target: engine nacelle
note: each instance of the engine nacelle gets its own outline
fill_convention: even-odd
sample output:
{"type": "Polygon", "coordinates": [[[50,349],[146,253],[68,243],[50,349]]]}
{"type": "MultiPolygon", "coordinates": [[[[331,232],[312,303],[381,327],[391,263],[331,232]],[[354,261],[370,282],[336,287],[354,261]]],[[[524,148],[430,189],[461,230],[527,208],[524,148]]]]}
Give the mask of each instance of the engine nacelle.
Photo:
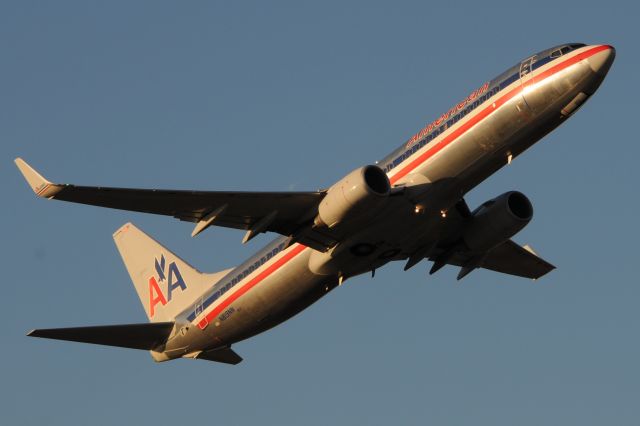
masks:
{"type": "Polygon", "coordinates": [[[391,187],[390,182],[385,172],[377,166],[369,165],[354,170],[330,188],[318,208],[318,214],[314,220],[315,226],[325,226],[332,228],[339,224],[366,216],[369,212],[373,212],[383,204],[390,192],[391,187]]]}
{"type": "Polygon", "coordinates": [[[484,203],[473,212],[473,218],[463,234],[463,239],[466,245],[473,251],[486,251],[502,243],[513,236],[527,225],[533,216],[532,204],[524,194],[516,191],[510,191],[484,203]]]}

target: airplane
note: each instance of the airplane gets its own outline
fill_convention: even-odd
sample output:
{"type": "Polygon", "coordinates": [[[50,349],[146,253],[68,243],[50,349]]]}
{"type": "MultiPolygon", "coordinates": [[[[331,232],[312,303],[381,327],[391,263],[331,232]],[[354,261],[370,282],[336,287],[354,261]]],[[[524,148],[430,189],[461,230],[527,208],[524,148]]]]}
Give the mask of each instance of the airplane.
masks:
{"type": "Polygon", "coordinates": [[[424,260],[432,261],[431,275],[446,265],[460,266],[458,280],[479,268],[537,280],[555,268],[527,246],[521,246],[510,239],[528,224],[534,212],[530,200],[519,191],[508,191],[471,210],[464,199],[464,195],[573,115],[600,86],[615,59],[615,48],[609,45],[589,45],[575,43],[556,46],[531,55],[478,88],[427,125],[381,161],[355,169],[326,190],[306,192],[238,192],[137,189],[81,186],[51,183],[19,157],[14,161],[37,197],[170,216],[196,224],[191,235],[195,237],[212,225],[244,230],[243,244],[262,233],[273,232],[281,235],[237,267],[213,273],[200,272],[129,222],[112,234],[148,318],[148,323],[32,330],[30,336],[147,350],[157,363],[184,357],[234,364],[243,361],[231,345],[270,329],[297,314],[352,277],[374,271],[392,261],[405,261],[405,271],[424,260]]]}

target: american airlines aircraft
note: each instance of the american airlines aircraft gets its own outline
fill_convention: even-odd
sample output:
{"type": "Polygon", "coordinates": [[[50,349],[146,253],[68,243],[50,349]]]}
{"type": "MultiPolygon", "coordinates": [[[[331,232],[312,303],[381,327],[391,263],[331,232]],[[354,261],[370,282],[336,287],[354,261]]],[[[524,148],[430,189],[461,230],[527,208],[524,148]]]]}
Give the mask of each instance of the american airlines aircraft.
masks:
{"type": "Polygon", "coordinates": [[[479,267],[536,280],[555,267],[510,239],[532,219],[532,203],[521,192],[509,191],[470,210],[462,196],[569,118],[599,87],[615,59],[615,49],[608,45],[564,44],[530,56],[478,88],[427,125],[388,156],[376,163],[355,169],[326,190],[310,192],[221,192],[133,189],[79,186],[49,182],[20,158],[14,161],[38,197],[171,216],[194,223],[193,237],[213,225],[246,230],[243,243],[266,231],[282,235],[237,267],[214,273],[201,273],[129,222],[116,231],[113,237],[146,312],[149,323],[33,330],[31,336],[148,350],[155,361],[190,358],[237,364],[243,359],[232,350],[230,345],[276,326],[312,304],[348,278],[376,270],[391,261],[406,261],[405,271],[425,259],[432,261],[431,274],[448,264],[460,267],[458,280],[479,267]]]}

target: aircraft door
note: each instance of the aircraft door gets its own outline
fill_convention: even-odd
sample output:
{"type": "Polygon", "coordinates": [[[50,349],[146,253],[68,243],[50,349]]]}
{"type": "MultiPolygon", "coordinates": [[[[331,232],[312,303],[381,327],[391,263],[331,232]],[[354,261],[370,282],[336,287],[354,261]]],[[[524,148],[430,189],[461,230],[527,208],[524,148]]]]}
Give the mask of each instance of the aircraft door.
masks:
{"type": "MultiPolygon", "coordinates": [[[[516,109],[517,113],[514,117],[516,118],[512,124],[519,127],[524,125],[532,119],[532,111],[526,100],[526,90],[523,90],[514,100],[514,105],[516,109]]],[[[523,89],[530,83],[531,77],[533,70],[533,65],[536,60],[536,56],[534,55],[521,62],[519,74],[520,74],[520,84],[523,89]]]]}
{"type": "Polygon", "coordinates": [[[520,80],[523,85],[530,79],[530,75],[533,70],[533,65],[535,62],[536,57],[534,56],[528,58],[521,62],[520,67],[520,80]]]}
{"type": "Polygon", "coordinates": [[[542,99],[540,90],[534,89],[533,85],[535,82],[533,75],[535,65],[537,58],[535,55],[528,58],[521,62],[520,67],[520,79],[522,91],[521,95],[525,105],[532,115],[540,112],[540,108],[544,109],[544,105],[547,105],[548,100],[542,97],[542,99]]]}

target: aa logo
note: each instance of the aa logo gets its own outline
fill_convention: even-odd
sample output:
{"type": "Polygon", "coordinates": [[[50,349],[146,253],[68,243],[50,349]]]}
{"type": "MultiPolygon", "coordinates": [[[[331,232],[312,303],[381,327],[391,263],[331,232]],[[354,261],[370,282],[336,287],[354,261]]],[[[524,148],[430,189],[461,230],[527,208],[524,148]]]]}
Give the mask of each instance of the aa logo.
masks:
{"type": "Polygon", "coordinates": [[[171,301],[173,291],[179,288],[183,291],[186,290],[186,285],[175,262],[171,262],[167,268],[164,256],[161,255],[160,260],[155,259],[155,267],[157,278],[154,275],[149,278],[149,298],[150,314],[151,319],[155,314],[155,306],[159,303],[163,306],[171,301]],[[161,290],[161,285],[166,285],[166,293],[161,290]]]}

